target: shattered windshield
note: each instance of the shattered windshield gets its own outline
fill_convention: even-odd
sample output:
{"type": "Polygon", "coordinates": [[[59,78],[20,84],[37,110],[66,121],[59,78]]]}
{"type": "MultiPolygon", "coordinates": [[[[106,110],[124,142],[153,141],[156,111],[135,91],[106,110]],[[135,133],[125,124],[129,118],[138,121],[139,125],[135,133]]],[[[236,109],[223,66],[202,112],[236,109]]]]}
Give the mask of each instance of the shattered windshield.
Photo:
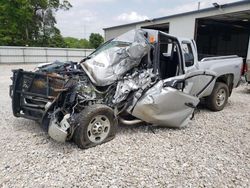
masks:
{"type": "Polygon", "coordinates": [[[106,50],[117,47],[118,48],[125,48],[129,46],[134,42],[146,42],[146,34],[142,34],[143,31],[141,30],[132,30],[128,32],[127,32],[122,35],[118,37],[108,41],[98,48],[91,54],[90,53],[89,58],[93,58],[92,57],[97,55],[106,50]]]}
{"type": "Polygon", "coordinates": [[[126,42],[120,41],[111,40],[109,41],[106,43],[105,43],[90,55],[90,57],[96,56],[97,55],[102,52],[111,48],[117,47],[120,48],[126,47],[132,44],[130,42],[126,42]]]}

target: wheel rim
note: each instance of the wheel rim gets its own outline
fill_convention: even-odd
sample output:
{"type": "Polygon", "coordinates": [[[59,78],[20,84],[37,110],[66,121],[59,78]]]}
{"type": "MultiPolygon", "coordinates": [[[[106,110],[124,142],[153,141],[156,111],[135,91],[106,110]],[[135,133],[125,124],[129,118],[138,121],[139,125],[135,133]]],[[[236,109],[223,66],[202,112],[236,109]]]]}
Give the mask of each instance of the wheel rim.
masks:
{"type": "Polygon", "coordinates": [[[218,92],[217,94],[216,101],[217,106],[223,106],[226,100],[226,93],[225,89],[221,88],[218,92]]]}
{"type": "Polygon", "coordinates": [[[95,143],[99,143],[105,140],[107,137],[109,133],[110,129],[110,122],[107,116],[103,115],[99,115],[92,118],[92,119],[88,125],[87,134],[88,137],[91,142],[95,143]]]}

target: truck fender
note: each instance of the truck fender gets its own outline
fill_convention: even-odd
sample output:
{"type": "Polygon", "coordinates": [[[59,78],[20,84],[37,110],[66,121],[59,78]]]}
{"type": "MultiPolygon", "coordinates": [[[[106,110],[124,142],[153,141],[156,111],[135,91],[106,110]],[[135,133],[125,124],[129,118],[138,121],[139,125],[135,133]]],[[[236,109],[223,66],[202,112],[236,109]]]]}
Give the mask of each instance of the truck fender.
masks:
{"type": "Polygon", "coordinates": [[[232,74],[223,74],[225,75],[220,75],[216,80],[216,82],[220,82],[224,83],[228,86],[229,90],[229,96],[231,96],[232,90],[234,85],[233,80],[234,82],[234,75],[232,74]]]}

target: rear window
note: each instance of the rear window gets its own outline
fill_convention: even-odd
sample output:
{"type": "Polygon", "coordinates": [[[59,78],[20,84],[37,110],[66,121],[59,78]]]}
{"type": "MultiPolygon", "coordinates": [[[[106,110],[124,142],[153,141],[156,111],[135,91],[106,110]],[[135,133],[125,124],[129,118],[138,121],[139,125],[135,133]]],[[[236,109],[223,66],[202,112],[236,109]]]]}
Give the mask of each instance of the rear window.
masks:
{"type": "Polygon", "coordinates": [[[191,45],[192,44],[188,43],[184,42],[186,43],[182,43],[182,49],[184,54],[185,66],[188,67],[193,66],[194,64],[194,57],[191,45]]]}

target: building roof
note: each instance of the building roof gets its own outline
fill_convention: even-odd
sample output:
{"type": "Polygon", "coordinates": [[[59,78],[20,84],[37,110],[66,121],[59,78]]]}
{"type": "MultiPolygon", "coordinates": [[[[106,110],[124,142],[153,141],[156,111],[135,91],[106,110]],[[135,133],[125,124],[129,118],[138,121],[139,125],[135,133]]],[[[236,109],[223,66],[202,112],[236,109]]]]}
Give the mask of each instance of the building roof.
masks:
{"type": "MultiPolygon", "coordinates": [[[[127,26],[132,26],[136,24],[146,23],[149,22],[154,21],[158,21],[162,20],[176,17],[180,16],[184,16],[198,13],[205,12],[218,9],[219,8],[214,7],[211,7],[203,9],[187,12],[181,13],[167,16],[156,18],[155,18],[148,20],[140,21],[126,24],[120,25],[109,27],[103,28],[103,30],[106,30],[116,28],[127,26]]],[[[236,2],[221,5],[221,8],[225,8],[230,7],[242,5],[246,4],[250,4],[250,0],[244,0],[236,2]]]]}

